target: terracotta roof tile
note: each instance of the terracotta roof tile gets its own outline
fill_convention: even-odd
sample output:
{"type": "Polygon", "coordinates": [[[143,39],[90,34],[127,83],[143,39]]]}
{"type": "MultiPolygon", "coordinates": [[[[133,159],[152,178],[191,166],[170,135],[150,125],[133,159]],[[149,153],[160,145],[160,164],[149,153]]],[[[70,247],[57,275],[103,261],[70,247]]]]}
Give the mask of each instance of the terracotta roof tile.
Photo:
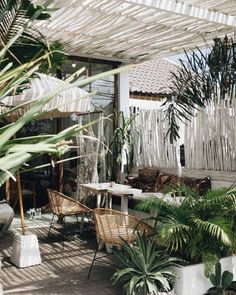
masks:
{"type": "Polygon", "coordinates": [[[175,64],[163,59],[157,60],[152,60],[141,63],[136,65],[134,69],[130,73],[130,92],[136,92],[156,94],[168,94],[172,91],[170,90],[171,82],[171,72],[177,72],[177,67],[175,64]]]}

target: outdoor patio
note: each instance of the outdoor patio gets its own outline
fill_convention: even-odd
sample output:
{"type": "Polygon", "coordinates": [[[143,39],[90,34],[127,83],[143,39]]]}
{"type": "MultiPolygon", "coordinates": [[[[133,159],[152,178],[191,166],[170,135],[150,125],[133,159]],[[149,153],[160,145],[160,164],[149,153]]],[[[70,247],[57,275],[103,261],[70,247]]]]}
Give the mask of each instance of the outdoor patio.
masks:
{"type": "MultiPolygon", "coordinates": [[[[4,294],[70,294],[95,294],[99,295],[106,294],[121,294],[121,290],[117,286],[113,286],[110,279],[115,269],[113,266],[99,262],[95,263],[90,279],[87,280],[88,271],[94,254],[95,246],[95,237],[94,232],[89,231],[81,237],[73,238],[65,240],[64,251],[60,235],[55,231],[49,240],[47,240],[48,227],[51,214],[43,214],[41,220],[30,221],[26,219],[26,223],[29,227],[29,232],[37,235],[42,259],[43,263],[35,266],[19,269],[10,262],[10,256],[13,240],[13,236],[14,232],[19,230],[19,218],[14,219],[14,223],[11,228],[0,242],[1,246],[2,264],[0,280],[3,286],[4,294]]],[[[114,263],[114,256],[110,255],[101,259],[107,262],[114,263]]],[[[70,229],[71,231],[77,227],[77,224],[73,224],[70,229]]]]}
{"type": "Polygon", "coordinates": [[[0,0],[0,295],[43,294],[78,295],[236,295],[236,37],[236,0],[101,0],[0,0]]]}

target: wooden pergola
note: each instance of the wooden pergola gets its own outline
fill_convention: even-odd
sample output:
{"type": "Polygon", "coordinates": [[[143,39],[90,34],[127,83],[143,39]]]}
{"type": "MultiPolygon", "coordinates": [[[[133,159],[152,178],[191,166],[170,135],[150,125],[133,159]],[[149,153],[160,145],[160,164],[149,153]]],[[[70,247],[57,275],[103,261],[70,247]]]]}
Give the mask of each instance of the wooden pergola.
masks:
{"type": "MultiPolygon", "coordinates": [[[[236,28],[236,6],[235,1],[229,0],[220,0],[216,1],[210,0],[98,0],[69,0],[65,1],[59,0],[54,0],[52,6],[52,17],[48,20],[36,22],[36,25],[45,36],[50,40],[59,40],[65,44],[67,49],[70,53],[88,57],[104,58],[115,60],[131,62],[139,62],[143,60],[158,58],[182,52],[184,47],[187,51],[197,46],[202,47],[206,46],[206,40],[210,45],[215,37],[222,37],[226,34],[230,36],[234,37],[236,28]]],[[[42,3],[42,0],[34,0],[38,3],[42,3]]]]}

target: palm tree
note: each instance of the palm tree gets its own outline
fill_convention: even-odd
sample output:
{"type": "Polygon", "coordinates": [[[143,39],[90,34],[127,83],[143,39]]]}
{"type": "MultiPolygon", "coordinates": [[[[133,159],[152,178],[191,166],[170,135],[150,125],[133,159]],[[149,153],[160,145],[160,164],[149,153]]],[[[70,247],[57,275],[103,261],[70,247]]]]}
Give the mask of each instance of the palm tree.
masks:
{"type": "Polygon", "coordinates": [[[236,50],[234,41],[226,36],[223,40],[218,38],[214,39],[214,44],[212,48],[206,44],[207,50],[203,51],[198,48],[194,51],[189,53],[185,51],[186,61],[180,60],[181,65],[178,69],[177,73],[173,73],[172,97],[167,98],[164,104],[166,105],[166,116],[169,123],[169,128],[167,133],[170,137],[172,143],[179,138],[179,128],[178,119],[190,121],[196,109],[205,108],[209,102],[223,100],[228,102],[226,106],[230,107],[231,100],[235,98],[236,74],[236,50]]]}
{"type": "Polygon", "coordinates": [[[42,6],[32,4],[30,0],[2,0],[0,3],[0,50],[10,43],[13,38],[21,31],[21,33],[8,49],[5,55],[6,61],[2,61],[1,66],[5,65],[9,62],[13,62],[13,66],[17,66],[23,63],[26,63],[43,55],[48,53],[48,58],[40,61],[40,71],[47,72],[52,68],[56,72],[57,69],[61,69],[63,62],[67,59],[64,50],[63,44],[57,41],[50,44],[40,32],[32,23],[33,20],[45,20],[51,17],[46,7],[50,4],[50,1],[45,2],[42,6]]]}
{"type": "MultiPolygon", "coordinates": [[[[167,249],[170,253],[180,255],[183,259],[192,263],[205,262],[207,274],[211,270],[213,266],[221,257],[229,254],[235,247],[235,239],[236,187],[232,186],[228,188],[222,188],[209,191],[200,199],[193,191],[190,195],[191,188],[187,190],[183,187],[182,194],[186,196],[183,202],[179,205],[154,197],[145,200],[138,205],[138,209],[157,212],[156,223],[156,227],[158,242],[167,249]]],[[[181,192],[180,187],[177,192],[181,192]]]]}

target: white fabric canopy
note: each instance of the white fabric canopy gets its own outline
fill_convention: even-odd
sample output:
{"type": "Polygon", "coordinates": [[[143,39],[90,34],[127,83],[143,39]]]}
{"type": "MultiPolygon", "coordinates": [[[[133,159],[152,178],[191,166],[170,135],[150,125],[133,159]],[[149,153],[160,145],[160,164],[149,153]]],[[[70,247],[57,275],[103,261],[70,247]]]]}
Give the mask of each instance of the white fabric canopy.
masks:
{"type": "MultiPolygon", "coordinates": [[[[129,61],[140,61],[146,59],[153,59],[178,53],[183,51],[183,47],[187,50],[192,49],[197,45],[201,47],[206,45],[205,40],[210,43],[216,37],[223,37],[226,33],[230,36],[234,36],[236,28],[236,1],[227,0],[134,0],[55,0],[51,6],[56,9],[52,12],[52,19],[37,22],[36,25],[45,36],[52,40],[58,40],[64,43],[71,54],[105,58],[114,60],[129,61]]],[[[42,3],[42,0],[34,0],[38,3],[42,3]]]]}
{"type": "MultiPolygon", "coordinates": [[[[74,113],[84,113],[90,111],[90,97],[88,92],[78,87],[74,87],[62,91],[57,95],[48,103],[43,107],[42,112],[47,112],[47,114],[42,117],[58,117],[63,116],[74,113]]],[[[15,106],[27,102],[31,100],[35,100],[45,95],[53,90],[60,85],[67,83],[63,81],[54,77],[43,74],[37,74],[38,78],[31,79],[31,83],[30,88],[24,90],[22,94],[13,96],[8,96],[0,101],[6,106],[5,111],[7,107],[15,106]]],[[[23,108],[18,111],[15,115],[16,116],[21,114],[31,107],[32,104],[28,104],[23,108]]]]}

